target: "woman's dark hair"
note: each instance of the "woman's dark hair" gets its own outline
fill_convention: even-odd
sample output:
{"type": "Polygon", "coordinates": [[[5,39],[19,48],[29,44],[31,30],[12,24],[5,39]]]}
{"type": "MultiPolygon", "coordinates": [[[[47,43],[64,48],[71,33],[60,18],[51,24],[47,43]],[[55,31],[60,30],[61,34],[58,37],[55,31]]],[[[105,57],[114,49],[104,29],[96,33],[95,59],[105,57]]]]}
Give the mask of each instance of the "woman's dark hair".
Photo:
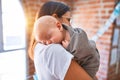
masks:
{"type": "Polygon", "coordinates": [[[63,14],[64,15],[67,11],[70,11],[69,5],[68,7],[65,3],[61,2],[58,2],[50,1],[48,2],[47,2],[44,4],[43,5],[40,9],[40,10],[37,17],[38,18],[45,15],[51,15],[56,14],[58,18],[61,18],[63,14]]]}
{"type": "MultiPolygon", "coordinates": [[[[41,16],[50,15],[52,16],[54,14],[59,18],[60,18],[68,11],[70,11],[69,5],[68,7],[65,3],[59,2],[50,1],[48,2],[47,2],[44,4],[43,5],[40,9],[40,11],[38,13],[36,19],[37,17],[37,19],[41,17],[41,16]]],[[[29,56],[33,61],[34,57],[34,48],[37,42],[35,40],[33,33],[32,33],[30,42],[28,51],[29,55],[29,56]]]]}

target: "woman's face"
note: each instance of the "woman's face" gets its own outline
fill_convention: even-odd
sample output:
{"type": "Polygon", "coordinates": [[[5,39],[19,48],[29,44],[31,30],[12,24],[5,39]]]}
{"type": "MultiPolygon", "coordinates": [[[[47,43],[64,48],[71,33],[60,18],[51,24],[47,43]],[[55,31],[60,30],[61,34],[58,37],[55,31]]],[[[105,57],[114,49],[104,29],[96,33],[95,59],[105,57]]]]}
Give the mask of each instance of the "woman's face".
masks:
{"type": "Polygon", "coordinates": [[[62,23],[66,24],[70,26],[71,15],[70,11],[68,11],[61,17],[63,18],[60,18],[61,23],[62,23]]]}

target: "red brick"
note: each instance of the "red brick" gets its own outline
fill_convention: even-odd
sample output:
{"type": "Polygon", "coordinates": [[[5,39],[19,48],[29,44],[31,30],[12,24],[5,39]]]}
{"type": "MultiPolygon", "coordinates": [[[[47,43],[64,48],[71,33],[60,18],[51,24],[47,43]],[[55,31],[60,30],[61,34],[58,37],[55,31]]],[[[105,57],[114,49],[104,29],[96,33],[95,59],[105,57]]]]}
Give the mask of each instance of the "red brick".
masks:
{"type": "Polygon", "coordinates": [[[107,2],[106,3],[112,2],[113,4],[114,0],[103,0],[103,3],[107,2]]]}

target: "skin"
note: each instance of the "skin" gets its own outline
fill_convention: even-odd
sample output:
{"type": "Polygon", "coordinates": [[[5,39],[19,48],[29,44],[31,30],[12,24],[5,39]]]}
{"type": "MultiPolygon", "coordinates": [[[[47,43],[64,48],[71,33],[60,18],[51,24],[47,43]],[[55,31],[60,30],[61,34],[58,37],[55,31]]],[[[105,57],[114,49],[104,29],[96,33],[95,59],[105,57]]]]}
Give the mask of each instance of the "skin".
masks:
{"type": "Polygon", "coordinates": [[[76,63],[76,61],[72,60],[69,68],[64,79],[65,80],[93,80],[83,69],[83,68],[76,63]]]}
{"type": "MultiPolygon", "coordinates": [[[[60,22],[65,24],[69,26],[70,26],[70,23],[71,15],[70,11],[66,12],[62,17],[63,18],[57,18],[60,22]]],[[[55,17],[54,14],[53,16],[55,17]]]]}

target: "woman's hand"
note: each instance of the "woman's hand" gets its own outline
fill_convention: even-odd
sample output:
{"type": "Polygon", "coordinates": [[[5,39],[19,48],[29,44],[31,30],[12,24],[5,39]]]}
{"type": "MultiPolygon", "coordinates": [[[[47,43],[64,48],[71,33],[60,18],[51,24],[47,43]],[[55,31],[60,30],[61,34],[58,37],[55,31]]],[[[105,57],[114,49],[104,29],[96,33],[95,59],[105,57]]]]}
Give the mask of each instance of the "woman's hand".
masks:
{"type": "Polygon", "coordinates": [[[69,41],[65,40],[63,41],[62,42],[62,46],[66,49],[69,43],[69,41]]]}

